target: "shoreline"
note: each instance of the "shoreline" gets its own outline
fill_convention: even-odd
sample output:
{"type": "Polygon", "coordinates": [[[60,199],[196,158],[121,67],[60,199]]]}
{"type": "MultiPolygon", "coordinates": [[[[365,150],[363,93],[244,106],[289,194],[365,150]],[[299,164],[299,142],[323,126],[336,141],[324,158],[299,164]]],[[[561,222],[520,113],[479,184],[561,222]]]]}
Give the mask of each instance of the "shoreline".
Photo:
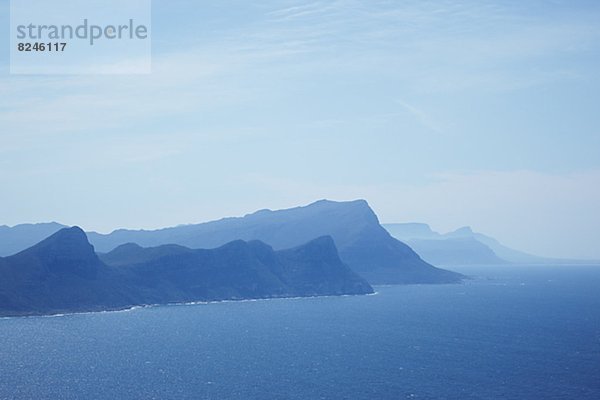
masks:
{"type": "Polygon", "coordinates": [[[0,316],[0,320],[31,318],[57,318],[90,314],[117,313],[121,313],[133,311],[140,309],[144,309],[168,306],[182,306],[205,305],[228,303],[236,303],[251,302],[273,300],[298,300],[303,299],[328,298],[366,296],[372,296],[380,294],[376,290],[371,293],[357,294],[343,294],[337,295],[333,294],[325,295],[268,297],[241,299],[229,299],[185,302],[145,304],[139,305],[127,306],[120,308],[99,310],[81,311],[62,311],[54,313],[47,313],[0,316]]]}

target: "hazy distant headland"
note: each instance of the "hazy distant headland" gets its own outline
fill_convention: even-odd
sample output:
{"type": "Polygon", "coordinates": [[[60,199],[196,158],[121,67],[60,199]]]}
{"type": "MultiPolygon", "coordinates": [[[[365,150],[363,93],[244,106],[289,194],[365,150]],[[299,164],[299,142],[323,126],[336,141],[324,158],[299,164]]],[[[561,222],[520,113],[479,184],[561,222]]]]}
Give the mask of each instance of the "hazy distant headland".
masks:
{"type": "Polygon", "coordinates": [[[382,225],[392,236],[406,243],[426,261],[438,265],[452,266],[467,265],[492,265],[515,264],[597,264],[598,261],[588,260],[558,259],[534,255],[507,247],[494,238],[480,233],[474,232],[470,227],[466,226],[445,234],[441,234],[432,230],[429,225],[422,223],[390,223],[382,225]]]}

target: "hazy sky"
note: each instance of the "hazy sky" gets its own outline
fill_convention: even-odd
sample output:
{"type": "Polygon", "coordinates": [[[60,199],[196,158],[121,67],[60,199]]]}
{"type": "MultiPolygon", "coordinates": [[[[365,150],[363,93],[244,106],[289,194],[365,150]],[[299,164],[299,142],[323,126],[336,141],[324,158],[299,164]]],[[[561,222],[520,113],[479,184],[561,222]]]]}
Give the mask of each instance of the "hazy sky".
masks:
{"type": "Polygon", "coordinates": [[[514,247],[542,255],[600,259],[600,2],[596,1],[236,1],[153,1],[153,71],[152,75],[108,76],[12,76],[8,74],[9,1],[0,2],[0,225],[54,220],[104,232],[118,227],[151,228],[244,214],[262,208],[285,208],[324,198],[339,200],[366,198],[383,222],[427,222],[442,233],[467,224],[514,247]]]}

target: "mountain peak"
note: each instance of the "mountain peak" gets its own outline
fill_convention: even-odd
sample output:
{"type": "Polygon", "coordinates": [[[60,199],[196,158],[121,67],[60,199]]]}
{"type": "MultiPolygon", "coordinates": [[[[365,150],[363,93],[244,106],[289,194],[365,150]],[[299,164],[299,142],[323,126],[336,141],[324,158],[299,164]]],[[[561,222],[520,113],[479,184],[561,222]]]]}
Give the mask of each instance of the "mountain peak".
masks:
{"type": "Polygon", "coordinates": [[[451,234],[462,235],[466,235],[470,236],[474,234],[474,233],[471,227],[469,226],[464,226],[460,228],[459,228],[452,232],[451,233],[451,234]]]}
{"type": "Polygon", "coordinates": [[[39,259],[50,271],[59,272],[72,272],[80,275],[90,276],[94,275],[97,267],[101,264],[97,256],[94,251],[94,247],[90,244],[84,231],[80,228],[76,226],[69,228],[64,228],[32,247],[12,257],[25,256],[30,256],[39,259]]]}
{"type": "Polygon", "coordinates": [[[87,237],[85,233],[81,228],[77,226],[71,227],[62,229],[57,232],[49,237],[48,239],[59,240],[70,240],[85,241],[87,244],[87,237]]]}
{"type": "Polygon", "coordinates": [[[360,208],[365,208],[363,207],[369,208],[368,202],[363,199],[358,199],[346,201],[337,201],[326,199],[321,199],[316,201],[305,206],[307,208],[318,206],[346,206],[360,208]]]}
{"type": "Polygon", "coordinates": [[[133,251],[137,250],[142,249],[142,246],[132,242],[128,242],[128,243],[123,244],[115,248],[113,251],[133,251]]]}
{"type": "Polygon", "coordinates": [[[325,235],[312,240],[306,243],[288,250],[285,252],[300,254],[307,259],[316,260],[324,260],[328,262],[341,262],[339,254],[333,238],[329,235],[325,235]]]}
{"type": "Polygon", "coordinates": [[[46,249],[51,247],[56,248],[58,247],[64,250],[76,248],[80,248],[89,251],[94,252],[93,246],[91,246],[84,231],[79,227],[76,226],[68,228],[64,228],[51,235],[26,251],[31,250],[35,250],[37,251],[46,249]]]}
{"type": "Polygon", "coordinates": [[[304,247],[313,248],[317,248],[329,250],[333,250],[337,253],[337,249],[335,243],[333,239],[330,235],[325,235],[314,239],[301,246],[304,247]]]}

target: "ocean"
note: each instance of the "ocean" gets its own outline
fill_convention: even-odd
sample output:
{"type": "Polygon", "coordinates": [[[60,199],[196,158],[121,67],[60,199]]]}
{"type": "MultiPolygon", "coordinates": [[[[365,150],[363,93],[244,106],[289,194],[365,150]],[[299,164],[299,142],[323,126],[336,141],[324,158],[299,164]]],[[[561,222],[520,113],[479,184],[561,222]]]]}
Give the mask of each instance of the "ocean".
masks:
{"type": "Polygon", "coordinates": [[[567,266],[553,267],[515,266],[454,268],[474,278],[460,285],[379,286],[375,295],[249,301],[151,307],[118,312],[94,313],[47,317],[0,318],[0,399],[407,399],[600,399],[600,266],[567,266]]]}

